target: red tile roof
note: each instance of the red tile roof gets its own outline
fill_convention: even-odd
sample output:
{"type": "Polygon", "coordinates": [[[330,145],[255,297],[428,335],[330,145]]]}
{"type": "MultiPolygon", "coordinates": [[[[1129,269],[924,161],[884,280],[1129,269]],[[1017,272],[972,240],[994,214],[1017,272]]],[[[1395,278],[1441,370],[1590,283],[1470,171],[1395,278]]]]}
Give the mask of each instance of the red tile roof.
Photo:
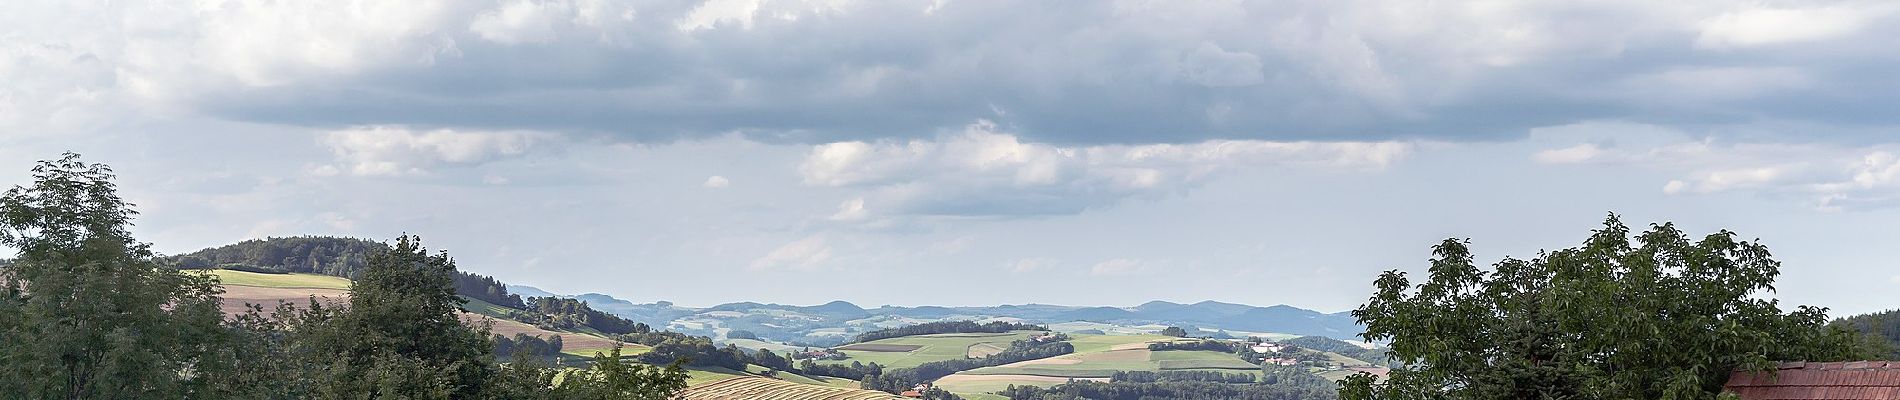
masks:
{"type": "Polygon", "coordinates": [[[1887,400],[1900,399],[1900,361],[1820,362],[1784,362],[1774,372],[1734,372],[1725,386],[1725,390],[1737,394],[1744,400],[1870,400],[1874,399],[1887,400]]]}

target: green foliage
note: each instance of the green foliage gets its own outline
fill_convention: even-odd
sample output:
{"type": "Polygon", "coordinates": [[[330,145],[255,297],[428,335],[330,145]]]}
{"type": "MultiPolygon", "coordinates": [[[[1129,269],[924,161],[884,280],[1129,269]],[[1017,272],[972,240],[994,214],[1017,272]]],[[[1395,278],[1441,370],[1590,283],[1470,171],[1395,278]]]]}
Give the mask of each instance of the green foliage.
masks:
{"type": "Polygon", "coordinates": [[[1169,326],[1159,332],[1162,336],[1179,337],[1186,337],[1188,334],[1186,330],[1180,327],[1173,326],[1169,326]]]}
{"type": "Polygon", "coordinates": [[[401,398],[473,398],[482,395],[483,384],[492,372],[491,342],[485,328],[480,330],[464,325],[457,315],[464,300],[456,295],[453,283],[454,263],[446,253],[429,254],[415,236],[402,236],[391,250],[374,254],[352,286],[349,308],[307,319],[297,333],[304,336],[300,344],[309,348],[311,354],[332,355],[317,393],[325,397],[358,398],[394,397],[401,398]]]}
{"type": "Polygon", "coordinates": [[[1859,315],[1848,317],[1834,321],[1832,325],[1850,328],[1862,332],[1865,336],[1864,344],[1872,353],[1882,355],[1880,358],[1892,360],[1900,358],[1900,310],[1890,310],[1882,312],[1859,315]]]}
{"type": "Polygon", "coordinates": [[[608,334],[644,333],[650,330],[646,325],[592,309],[584,301],[553,297],[534,297],[528,299],[523,311],[511,314],[511,319],[549,329],[560,330],[577,330],[584,327],[608,334]]]}
{"type": "Polygon", "coordinates": [[[596,353],[591,369],[572,372],[566,375],[559,386],[555,388],[552,398],[563,399],[606,399],[665,400],[686,387],[687,374],[678,361],[663,367],[629,363],[622,361],[620,346],[615,346],[609,354],[596,353]]]}
{"type": "MultiPolygon", "coordinates": [[[[34,169],[35,183],[0,194],[0,245],[18,250],[18,255],[0,266],[0,398],[11,399],[381,399],[664,399],[685,386],[685,374],[677,365],[663,368],[624,364],[616,348],[611,356],[597,354],[592,367],[565,376],[531,356],[506,365],[495,363],[487,329],[467,327],[457,316],[463,301],[456,293],[457,270],[446,254],[429,254],[415,237],[400,237],[395,245],[366,258],[351,289],[349,308],[333,307],[313,299],[303,308],[284,304],[269,312],[257,305],[226,321],[218,306],[219,283],[214,275],[179,270],[156,259],[146,244],[135,241],[126,230],[134,213],[116,194],[109,167],[81,162],[69,153],[60,160],[43,162],[34,169]]],[[[514,342],[559,349],[558,337],[544,341],[520,335],[514,342]]]]}
{"type": "Polygon", "coordinates": [[[1775,360],[1839,360],[1860,357],[1853,332],[1824,326],[1824,309],[1803,306],[1784,315],[1775,302],[1755,296],[1772,290],[1779,264],[1760,243],[1737,240],[1733,232],[1721,231],[1694,242],[1670,224],[1657,225],[1636,236],[1613,215],[1582,246],[1544,253],[1532,260],[1504,259],[1487,272],[1477,267],[1464,241],[1447,240],[1436,246],[1427,281],[1414,286],[1402,271],[1388,271],[1376,280],[1377,294],[1353,313],[1368,329],[1363,335],[1368,341],[1390,341],[1392,359],[1410,367],[1393,370],[1387,382],[1375,384],[1370,375],[1358,375],[1342,383],[1341,396],[1348,399],[1497,398],[1577,399],[1715,399],[1731,370],[1768,368],[1775,360]]]}
{"type": "Polygon", "coordinates": [[[277,238],[255,239],[172,257],[168,260],[180,269],[199,269],[222,268],[259,272],[283,272],[308,273],[352,278],[367,265],[370,254],[387,250],[388,246],[382,243],[356,238],[317,236],[298,236],[277,238]]]}
{"type": "Polygon", "coordinates": [[[60,160],[40,162],[33,170],[33,184],[10,188],[0,199],[0,244],[18,250],[17,256],[0,271],[0,399],[95,398],[228,398],[209,377],[221,374],[228,363],[216,357],[223,338],[216,280],[203,274],[185,273],[158,265],[148,245],[135,241],[127,230],[135,213],[117,194],[110,167],[80,161],[77,154],[67,153],[60,160]]]}

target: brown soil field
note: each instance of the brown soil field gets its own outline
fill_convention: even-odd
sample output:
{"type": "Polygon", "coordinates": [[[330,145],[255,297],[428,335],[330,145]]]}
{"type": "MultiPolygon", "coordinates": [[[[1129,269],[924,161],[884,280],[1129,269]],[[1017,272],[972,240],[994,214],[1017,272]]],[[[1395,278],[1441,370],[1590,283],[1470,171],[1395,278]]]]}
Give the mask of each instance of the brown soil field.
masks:
{"type": "Polygon", "coordinates": [[[347,304],[347,291],[332,289],[300,288],[282,288],[226,285],[220,309],[228,315],[236,315],[244,313],[247,308],[246,304],[255,304],[263,306],[266,314],[275,309],[280,302],[286,302],[299,307],[307,305],[311,296],[315,296],[326,305],[347,304]]]}
{"type": "MultiPolygon", "coordinates": [[[[228,315],[236,315],[244,312],[247,304],[257,304],[263,306],[267,314],[281,302],[288,302],[295,306],[302,307],[307,304],[311,296],[315,296],[326,305],[347,305],[348,292],[344,290],[309,288],[283,288],[231,285],[226,285],[220,309],[228,315]]],[[[564,351],[590,352],[596,350],[605,351],[612,348],[615,341],[591,335],[553,332],[515,321],[497,320],[477,314],[463,312],[460,318],[472,325],[485,321],[492,321],[492,333],[511,337],[518,333],[545,337],[562,336],[564,351]]],[[[628,343],[622,353],[633,353],[644,346],[628,343]]]]}

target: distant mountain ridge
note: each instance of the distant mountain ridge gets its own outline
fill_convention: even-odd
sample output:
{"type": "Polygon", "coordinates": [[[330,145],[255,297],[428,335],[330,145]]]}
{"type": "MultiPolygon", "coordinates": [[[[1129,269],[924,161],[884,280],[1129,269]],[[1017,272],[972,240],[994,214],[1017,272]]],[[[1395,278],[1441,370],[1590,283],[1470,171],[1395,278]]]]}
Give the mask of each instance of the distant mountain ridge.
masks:
{"type": "MultiPolygon", "coordinates": [[[[880,319],[915,320],[1005,318],[1044,324],[1072,322],[1089,322],[1123,325],[1160,325],[1193,327],[1208,331],[1222,330],[1326,337],[1356,341],[1363,330],[1348,312],[1326,313],[1285,305],[1263,307],[1212,301],[1185,304],[1162,301],[1151,301],[1134,307],[1070,306],[1040,304],[948,307],[944,306],[884,306],[868,309],[846,301],[834,301],[819,305],[806,306],[744,302],[727,303],[703,308],[681,307],[669,302],[639,304],[597,293],[555,296],[585,300],[594,308],[655,326],[670,326],[675,329],[690,330],[715,320],[730,329],[761,330],[751,324],[766,325],[766,320],[793,319],[789,317],[768,317],[769,311],[805,317],[822,325],[850,325],[855,322],[880,319]],[[701,322],[679,323],[683,320],[695,320],[701,322]]],[[[509,289],[524,296],[555,295],[530,286],[510,285],[509,289]]],[[[880,324],[868,321],[866,327],[880,324]]]]}
{"type": "MultiPolygon", "coordinates": [[[[1061,324],[1082,321],[1119,327],[1179,326],[1208,332],[1231,331],[1354,339],[1362,329],[1347,313],[1325,313],[1284,305],[1264,307],[1209,301],[1187,304],[1155,300],[1132,307],[1078,306],[1035,304],[964,307],[926,306],[884,306],[868,309],[843,300],[808,306],[736,302],[702,308],[682,307],[666,301],[641,304],[598,293],[563,295],[524,285],[507,285],[482,276],[468,275],[472,292],[463,293],[500,304],[507,298],[556,297],[585,301],[590,308],[663,329],[720,337],[733,330],[748,331],[759,337],[785,343],[837,343],[861,332],[943,320],[1010,320],[1042,324],[1061,324]]],[[[281,272],[304,272],[349,277],[374,253],[387,247],[376,241],[343,237],[301,236],[247,241],[167,258],[183,268],[248,268],[281,272]]]]}

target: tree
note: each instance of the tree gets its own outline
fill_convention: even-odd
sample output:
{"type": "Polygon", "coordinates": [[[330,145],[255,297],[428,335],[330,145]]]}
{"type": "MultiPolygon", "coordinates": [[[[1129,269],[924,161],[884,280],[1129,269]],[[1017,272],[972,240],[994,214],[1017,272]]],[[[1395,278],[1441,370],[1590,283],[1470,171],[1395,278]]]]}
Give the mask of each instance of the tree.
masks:
{"type": "Polygon", "coordinates": [[[1184,329],[1180,327],[1171,326],[1160,331],[1160,335],[1175,337],[1185,337],[1189,334],[1184,329]]]}
{"type": "Polygon", "coordinates": [[[223,397],[209,385],[207,376],[219,375],[226,364],[213,356],[222,336],[217,283],[213,277],[160,267],[148,245],[135,240],[127,230],[136,212],[117,195],[112,169],[104,165],[84,163],[77,154],[67,153],[58,160],[42,161],[32,170],[33,184],[13,187],[0,197],[0,245],[19,250],[16,258],[0,271],[0,399],[160,398],[223,397]]]}
{"type": "Polygon", "coordinates": [[[1487,272],[1476,267],[1466,241],[1446,240],[1435,247],[1427,281],[1413,286],[1402,271],[1388,271],[1375,280],[1376,294],[1353,314],[1367,329],[1362,336],[1369,341],[1390,341],[1392,359],[1408,367],[1394,369],[1383,384],[1362,373],[1342,383],[1341,396],[1347,399],[1497,398],[1544,399],[1707,399],[1717,397],[1731,370],[1768,368],[1777,360],[1838,360],[1861,357],[1854,332],[1825,326],[1825,309],[1804,306],[1784,315],[1773,301],[1756,296],[1771,291],[1780,266],[1761,243],[1737,240],[1734,232],[1720,231],[1693,242],[1671,224],[1654,225],[1636,237],[1613,214],[1582,246],[1543,253],[1531,260],[1505,258],[1487,272]]]}
{"type": "Polygon", "coordinates": [[[622,362],[620,345],[616,344],[609,354],[596,353],[591,369],[572,372],[566,375],[552,397],[558,399],[601,399],[662,400],[670,399],[679,391],[686,387],[687,374],[678,362],[662,367],[622,362]]]}
{"type": "Polygon", "coordinates": [[[455,265],[446,253],[429,254],[416,236],[402,236],[390,250],[374,254],[351,287],[349,308],[311,318],[298,330],[299,341],[318,357],[330,357],[319,362],[330,366],[318,390],[320,397],[343,398],[483,398],[483,388],[494,371],[491,353],[493,347],[487,329],[465,326],[457,314],[464,300],[457,296],[454,283],[455,265]]]}

